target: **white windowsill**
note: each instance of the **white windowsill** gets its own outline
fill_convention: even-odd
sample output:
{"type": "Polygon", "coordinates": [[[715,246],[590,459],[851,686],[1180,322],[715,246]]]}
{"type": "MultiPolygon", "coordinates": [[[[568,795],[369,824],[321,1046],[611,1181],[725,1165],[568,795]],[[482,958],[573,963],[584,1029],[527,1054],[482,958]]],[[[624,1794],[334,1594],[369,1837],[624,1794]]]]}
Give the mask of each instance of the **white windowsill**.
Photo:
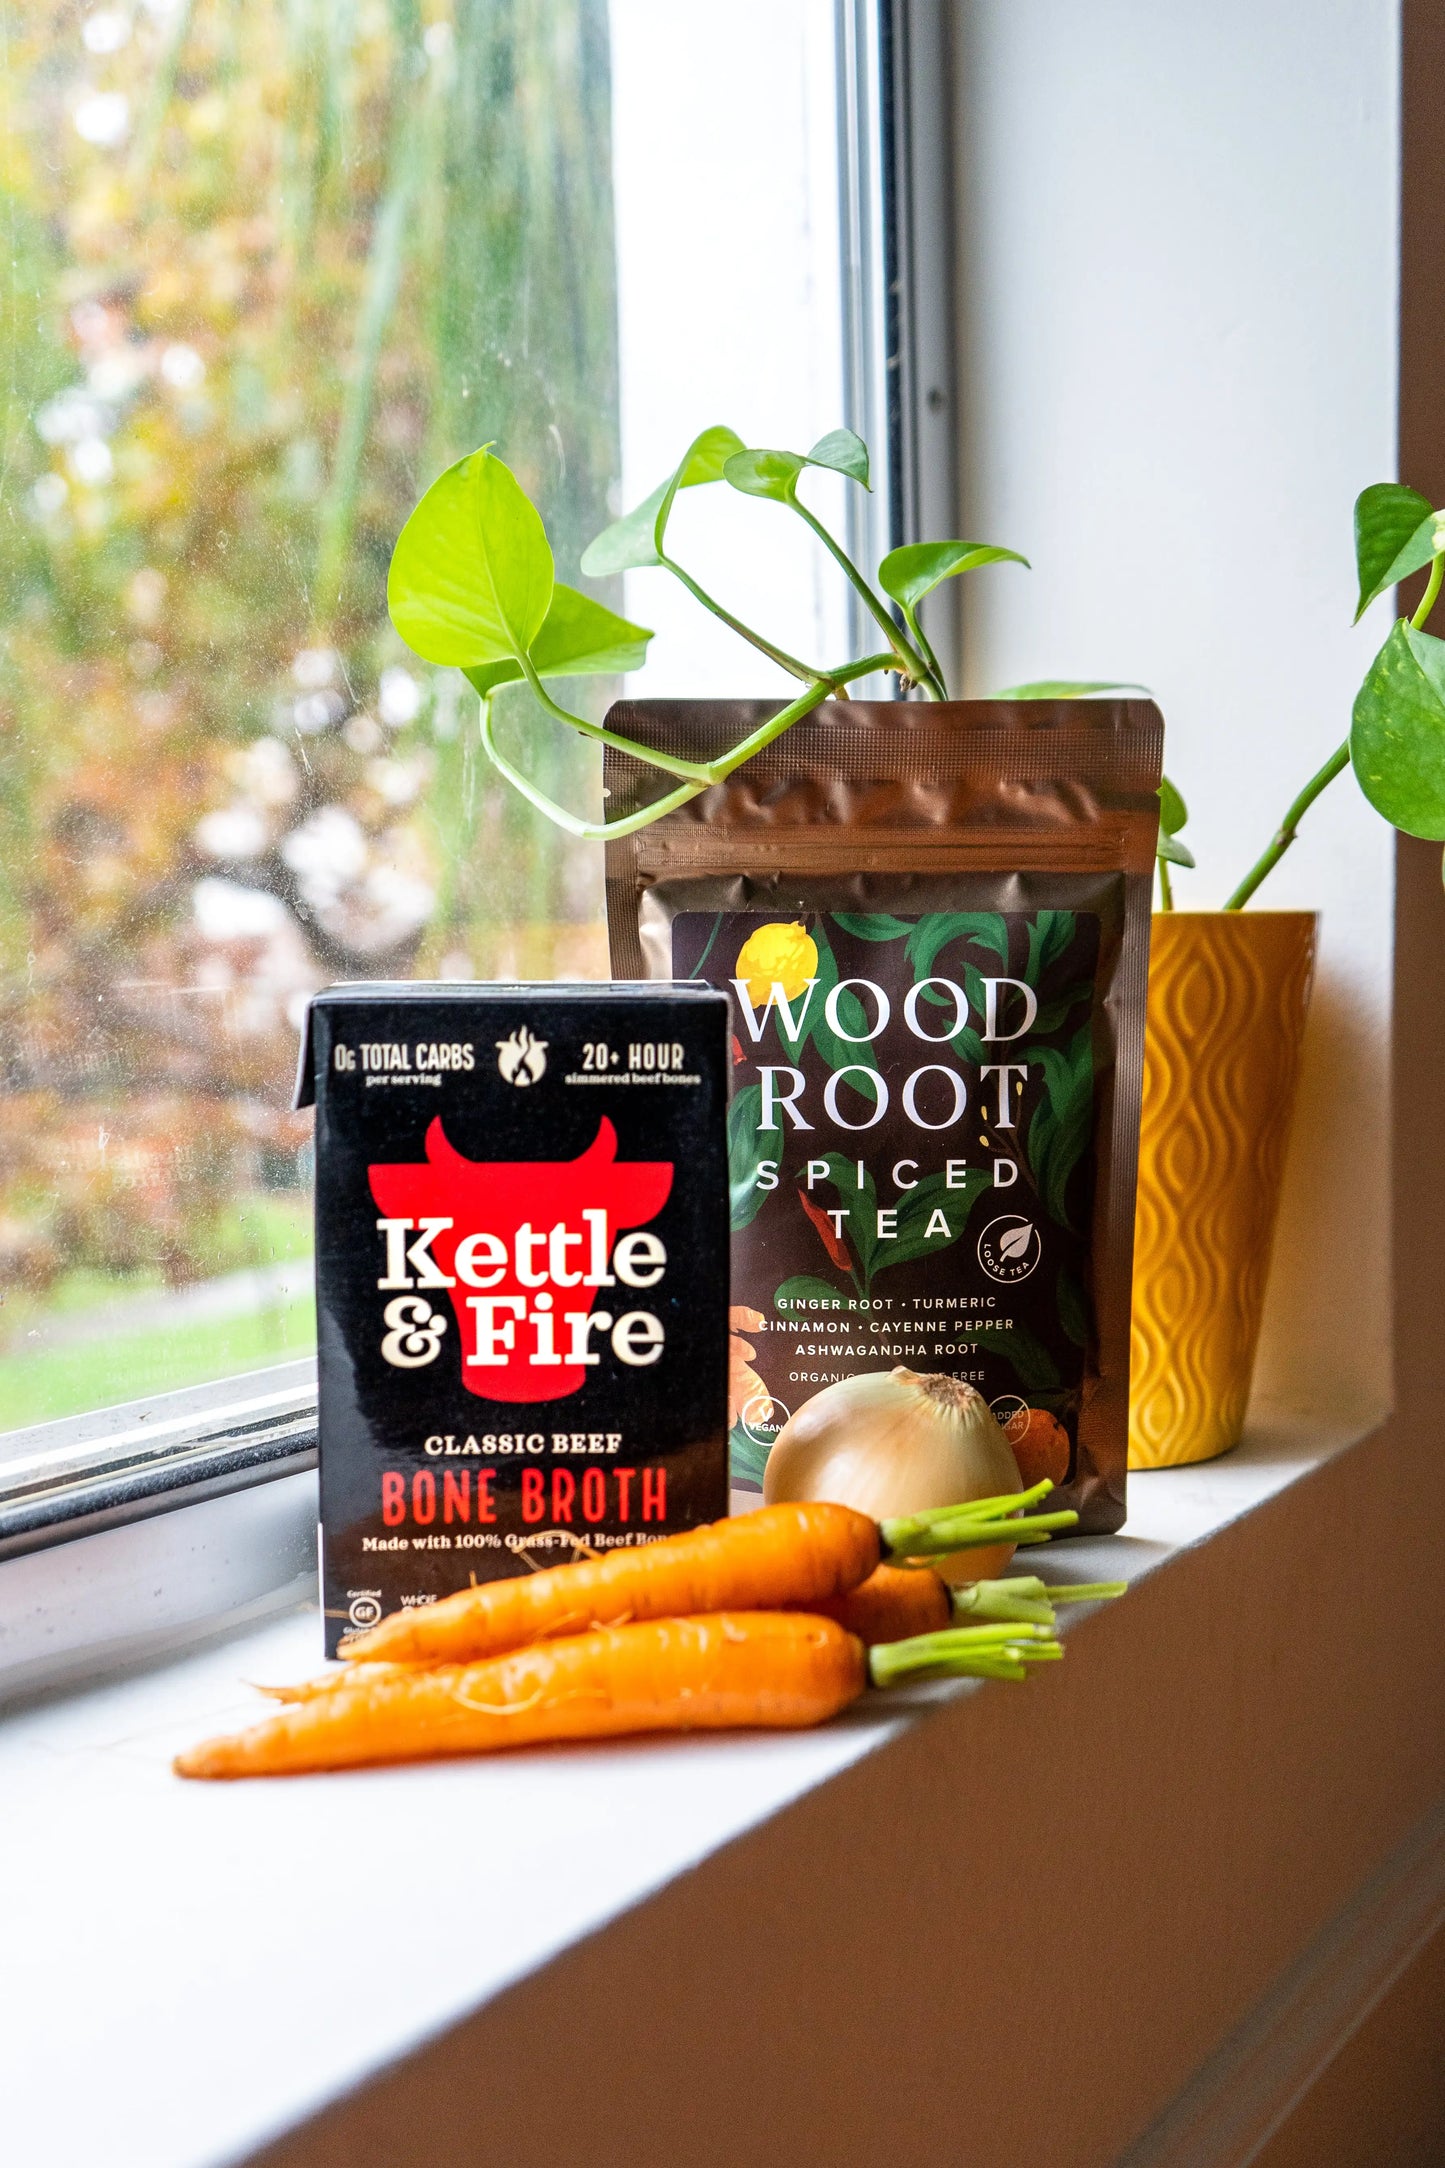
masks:
{"type": "MultiPolygon", "coordinates": [[[[0,2089],[9,2157],[54,2168],[191,2168],[246,2156],[634,1909],[647,1898],[909,1732],[939,1706],[981,1695],[1031,1694],[1038,1722],[1058,1704],[1036,1688],[937,1687],[867,1708],[814,1734],[672,1741],[262,1784],[190,1786],[169,1774],[176,1748],[257,1712],[243,1681],[291,1679],[318,1665],[318,1618],[309,1606],[137,1674],[16,1712],[0,1728],[0,1783],[9,1869],[0,2014],[0,2089]]],[[[1210,1543],[1373,1429],[1283,1418],[1259,1427],[1235,1456],[1203,1468],[1132,1478],[1127,1533],[1057,1546],[1040,1569],[1061,1580],[1154,1576],[1187,1549],[1210,1543]]],[[[1070,1620],[1080,1653],[1100,1613],[1070,1620]]]]}

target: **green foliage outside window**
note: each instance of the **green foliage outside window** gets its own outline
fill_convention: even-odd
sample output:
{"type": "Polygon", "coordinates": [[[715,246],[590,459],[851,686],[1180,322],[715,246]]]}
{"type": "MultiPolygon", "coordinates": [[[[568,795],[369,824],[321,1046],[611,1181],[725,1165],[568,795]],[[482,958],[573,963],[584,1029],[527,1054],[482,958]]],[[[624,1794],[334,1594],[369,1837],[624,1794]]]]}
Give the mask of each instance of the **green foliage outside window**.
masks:
{"type": "MultiPolygon", "coordinates": [[[[617,371],[606,0],[152,0],[133,10],[36,0],[8,16],[0,204],[10,273],[0,287],[0,1034],[6,1102],[0,1137],[0,1382],[36,1320],[87,1276],[170,1286],[277,1254],[264,1211],[238,1253],[236,1199],[294,1181],[303,1133],[283,1108],[304,991],[336,977],[577,967],[598,907],[564,839],[511,796],[480,789],[474,733],[458,728],[456,679],[417,664],[388,625],[384,583],[393,537],[426,480],[474,443],[482,414],[546,516],[564,574],[606,518],[617,469],[617,371]]],[[[522,703],[508,727],[560,795],[597,794],[594,750],[534,727],[522,703]]]]}

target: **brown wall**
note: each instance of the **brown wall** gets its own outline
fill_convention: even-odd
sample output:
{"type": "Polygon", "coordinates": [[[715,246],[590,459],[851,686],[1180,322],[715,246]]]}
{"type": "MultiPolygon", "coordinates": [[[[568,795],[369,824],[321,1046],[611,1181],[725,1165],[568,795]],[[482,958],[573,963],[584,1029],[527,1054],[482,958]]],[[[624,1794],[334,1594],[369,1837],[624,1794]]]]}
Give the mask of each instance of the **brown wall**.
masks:
{"type": "MultiPolygon", "coordinates": [[[[1445,1449],[1445,945],[1445,906],[1439,846],[1401,837],[1397,847],[1397,911],[1394,1022],[1394,1224],[1397,1417],[1403,1448],[1423,1440],[1433,1449],[1415,1511],[1445,1514],[1445,1487],[1439,1472],[1445,1449]]],[[[1436,1936],[1259,2158],[1258,2168],[1427,2168],[1445,2160],[1445,1937],[1436,1936]]],[[[1399,476],[1439,505],[1445,504],[1445,373],[1441,361],[1441,330],[1445,323],[1445,9],[1440,0],[1406,0],[1403,9],[1399,476]]],[[[1417,1562],[1432,1601],[1439,1602],[1442,1536],[1426,1526],[1418,1540],[1417,1562]]],[[[1402,591],[1402,607],[1414,608],[1425,582],[1423,573],[1402,591]]]]}

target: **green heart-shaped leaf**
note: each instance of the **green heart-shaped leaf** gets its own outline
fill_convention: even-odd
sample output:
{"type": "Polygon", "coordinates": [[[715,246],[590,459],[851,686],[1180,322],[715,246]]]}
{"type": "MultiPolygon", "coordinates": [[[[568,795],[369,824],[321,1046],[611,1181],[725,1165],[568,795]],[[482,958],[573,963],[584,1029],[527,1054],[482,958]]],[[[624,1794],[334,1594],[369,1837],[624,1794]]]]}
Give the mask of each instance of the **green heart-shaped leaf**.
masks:
{"type": "Polygon", "coordinates": [[[444,472],[425,493],[398,536],[388,575],[388,604],[393,624],[412,650],[428,662],[466,666],[526,653],[546,620],[554,586],[554,561],[541,518],[507,466],[485,446],[444,472]]]}
{"type": "Polygon", "coordinates": [[[1156,855],[1170,863],[1193,870],[1195,863],[1191,850],[1178,840],[1178,833],[1187,824],[1188,812],[1183,796],[1166,776],[1161,781],[1158,791],[1160,805],[1159,828],[1156,855]]]}
{"type": "Polygon", "coordinates": [[[694,439],[676,470],[678,487],[692,487],[716,482],[722,479],[726,462],[744,449],[743,440],[727,425],[711,425],[694,439]]]}
{"type": "Polygon", "coordinates": [[[1445,515],[1436,512],[1425,497],[1403,485],[1387,483],[1367,487],[1357,499],[1354,512],[1356,553],[1360,590],[1355,622],[1373,601],[1404,578],[1428,564],[1445,546],[1445,515]]]}
{"type": "Polygon", "coordinates": [[[1445,641],[1417,631],[1404,619],[1398,620],[1374,661],[1355,701],[1350,741],[1351,761],[1365,797],[1388,821],[1406,833],[1429,840],[1445,840],[1445,641]]]}
{"type": "Polygon", "coordinates": [[[654,523],[654,547],[660,558],[672,507],[679,488],[709,484],[723,479],[729,459],[743,450],[742,440],[726,425],[713,425],[695,438],[664,489],[654,523]]]}
{"type": "Polygon", "coordinates": [[[885,593],[905,607],[911,608],[944,580],[984,565],[1010,560],[1028,567],[1028,559],[1008,549],[964,541],[949,541],[905,545],[889,553],[879,566],[878,583],[885,593]]]}
{"type": "Polygon", "coordinates": [[[870,470],[868,446],[854,431],[844,427],[827,433],[813,446],[807,455],[806,464],[838,472],[870,489],[870,470]]]}
{"type": "Polygon", "coordinates": [[[632,569],[656,566],[659,560],[654,538],[656,515],[670,484],[664,480],[630,512],[608,526],[588,546],[580,559],[580,568],[587,577],[603,578],[632,569]]]}
{"type": "MultiPolygon", "coordinates": [[[[529,658],[540,677],[624,674],[642,668],[653,632],[629,622],[584,593],[557,582],[548,615],[531,648],[529,658]]],[[[485,697],[502,684],[523,678],[521,664],[512,656],[468,668],[464,671],[473,687],[485,697]]]]}
{"type": "Polygon", "coordinates": [[[1158,790],[1160,805],[1159,825],[1161,833],[1170,836],[1177,834],[1187,824],[1188,814],[1187,807],[1181,794],[1168,778],[1164,776],[1158,790]]]}
{"type": "Polygon", "coordinates": [[[803,456],[783,450],[743,450],[729,458],[724,467],[724,479],[734,488],[745,494],[786,503],[795,495],[797,481],[807,462],[803,456]]]}
{"type": "Polygon", "coordinates": [[[869,487],[869,457],[866,444],[852,431],[842,427],[823,436],[807,455],[776,449],[752,449],[738,452],[726,461],[723,479],[742,493],[782,503],[793,502],[799,477],[809,465],[838,472],[869,487]]]}
{"type": "Polygon", "coordinates": [[[1134,692],[1150,696],[1150,688],[1137,683],[1117,680],[1093,681],[1042,680],[1024,683],[1000,690],[991,695],[992,699],[1037,700],[1083,698],[1113,692],[1134,692]]]}
{"type": "Polygon", "coordinates": [[[725,461],[744,449],[741,437],[725,425],[713,425],[694,439],[677,468],[636,507],[596,536],[581,558],[581,570],[586,576],[599,578],[658,564],[666,525],[677,490],[722,480],[725,461]]]}

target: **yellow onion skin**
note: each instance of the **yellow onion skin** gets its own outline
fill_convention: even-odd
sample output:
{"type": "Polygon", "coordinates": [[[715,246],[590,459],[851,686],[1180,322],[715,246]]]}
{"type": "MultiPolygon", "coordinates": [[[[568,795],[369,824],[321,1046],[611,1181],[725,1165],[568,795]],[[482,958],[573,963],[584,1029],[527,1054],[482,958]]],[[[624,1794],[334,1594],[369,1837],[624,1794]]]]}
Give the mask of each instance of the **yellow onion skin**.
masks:
{"type": "MultiPolygon", "coordinates": [[[[835,1382],[802,1404],[777,1435],[764,1469],[764,1502],[823,1500],[845,1504],[880,1521],[941,1506],[1011,1493],[1022,1487],[1014,1453],[981,1394],[963,1381],[937,1374],[919,1374],[902,1367],[835,1382]]],[[[1003,1544],[951,1553],[928,1563],[953,1585],[999,1576],[1013,1556],[1015,1546],[1003,1544]]]]}

